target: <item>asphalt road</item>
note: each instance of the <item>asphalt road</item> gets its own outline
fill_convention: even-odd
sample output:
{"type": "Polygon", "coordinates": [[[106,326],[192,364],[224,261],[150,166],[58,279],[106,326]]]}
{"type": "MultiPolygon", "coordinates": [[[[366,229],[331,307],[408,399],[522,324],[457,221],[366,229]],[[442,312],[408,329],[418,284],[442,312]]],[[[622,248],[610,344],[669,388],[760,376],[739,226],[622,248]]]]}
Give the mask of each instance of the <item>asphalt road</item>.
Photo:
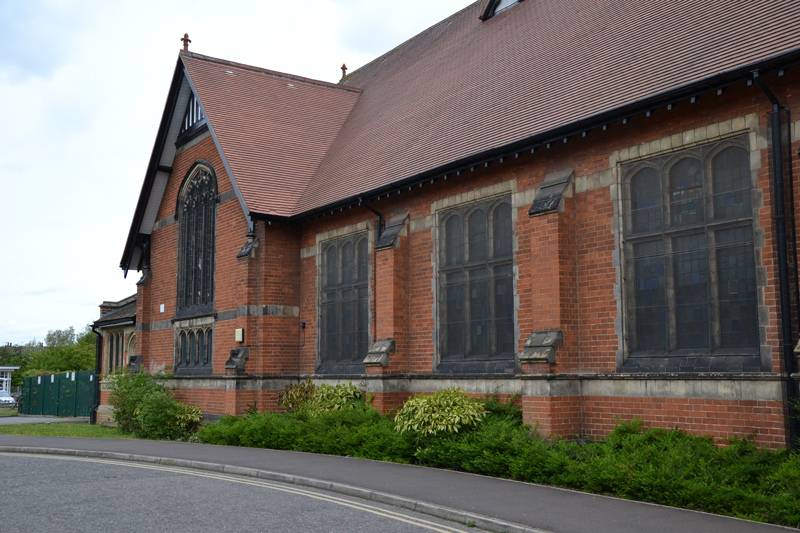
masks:
{"type": "Polygon", "coordinates": [[[241,531],[308,532],[434,532],[481,531],[466,526],[388,506],[322,491],[275,482],[167,466],[98,459],[1,454],[0,461],[3,482],[0,500],[0,530],[12,532],[61,531],[135,531],[139,532],[194,531],[237,532],[241,531]]]}
{"type": "MultiPolygon", "coordinates": [[[[203,471],[218,471],[270,480],[275,480],[362,497],[364,501],[405,505],[410,502],[410,509],[441,517],[449,509],[451,518],[461,512],[490,529],[520,531],[505,524],[517,524],[540,531],[559,533],[774,533],[787,530],[781,527],[680,509],[459,472],[359,459],[294,452],[160,441],[0,435],[0,452],[87,454],[118,460],[147,461],[165,464],[173,463],[203,471]],[[399,497],[407,503],[397,503],[399,497]]],[[[221,514],[229,513],[223,505],[215,508],[221,514]]],[[[0,530],[4,527],[0,511],[0,530]]]]}

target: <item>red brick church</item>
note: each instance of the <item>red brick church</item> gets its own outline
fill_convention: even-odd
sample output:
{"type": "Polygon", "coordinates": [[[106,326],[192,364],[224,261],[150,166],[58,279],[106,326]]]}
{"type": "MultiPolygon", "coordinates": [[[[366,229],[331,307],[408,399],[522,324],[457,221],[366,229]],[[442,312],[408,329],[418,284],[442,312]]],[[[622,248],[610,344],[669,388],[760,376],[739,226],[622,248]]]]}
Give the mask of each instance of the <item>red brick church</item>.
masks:
{"type": "MultiPolygon", "coordinates": [[[[310,377],[317,383],[359,383],[374,395],[374,406],[391,411],[411,395],[456,386],[473,395],[520,393],[524,418],[545,433],[602,439],[619,417],[721,437],[754,433],[761,445],[786,446],[791,428],[786,400],[797,396],[798,283],[795,219],[800,128],[800,6],[799,2],[515,0],[479,0],[332,84],[201,55],[185,47],[179,55],[120,267],[141,274],[135,298],[104,303],[102,372],[123,366],[172,374],[178,397],[211,415],[273,409],[283,387],[310,377]]],[[[107,392],[103,392],[98,417],[108,418],[107,392]]]]}

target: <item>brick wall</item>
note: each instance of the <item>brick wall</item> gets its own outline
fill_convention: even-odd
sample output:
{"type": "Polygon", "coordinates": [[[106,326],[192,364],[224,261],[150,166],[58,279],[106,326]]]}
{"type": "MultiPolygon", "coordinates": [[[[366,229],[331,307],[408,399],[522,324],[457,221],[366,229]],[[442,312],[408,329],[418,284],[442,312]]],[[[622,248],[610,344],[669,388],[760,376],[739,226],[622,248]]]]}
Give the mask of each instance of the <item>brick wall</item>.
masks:
{"type": "MultiPolygon", "coordinates": [[[[410,220],[398,248],[378,252],[376,265],[370,248],[370,267],[377,270],[377,292],[370,273],[370,338],[393,338],[399,343],[383,378],[434,373],[436,361],[435,241],[437,217],[431,206],[446,199],[494,187],[506,187],[513,196],[515,211],[516,322],[519,349],[532,330],[563,329],[566,345],[558,348],[556,363],[545,370],[554,374],[615,373],[621,368],[620,313],[614,287],[620,284],[615,229],[619,223],[614,206],[616,161],[610,161],[611,154],[643,153],[652,142],[722,123],[748,126],[750,145],[760,148],[758,182],[763,198],[757,222],[764,239],[756,258],[767,279],[762,296],[767,313],[763,318],[765,355],[775,373],[781,370],[779,330],[780,319],[773,221],[767,114],[771,106],[757,88],[741,83],[729,87],[721,96],[709,92],[694,103],[678,101],[672,111],[659,107],[648,117],[638,113],[625,124],[617,122],[562,143],[482,165],[372,203],[386,220],[408,211],[410,220]],[[574,187],[559,212],[529,219],[527,212],[536,190],[549,173],[574,168],[574,187]],[[745,123],[744,116],[756,114],[755,124],[745,123]]],[[[295,377],[315,374],[317,357],[318,275],[318,238],[323,233],[358,224],[373,229],[376,217],[361,206],[295,225],[257,221],[258,245],[249,258],[235,258],[246,239],[247,225],[239,201],[235,197],[219,205],[217,213],[215,305],[218,314],[245,307],[284,306],[281,314],[241,316],[215,323],[214,375],[223,375],[228,352],[235,347],[234,330],[243,327],[250,352],[246,375],[295,377]]],[[[593,397],[579,395],[554,397],[528,396],[521,399],[527,421],[540,423],[542,431],[601,438],[610,430],[615,416],[644,418],[649,424],[684,426],[694,432],[728,435],[758,431],[760,442],[778,446],[782,441],[781,411],[773,401],[761,406],[758,399],[678,399],[593,397]]],[[[145,355],[145,367],[152,371],[173,365],[174,337],[171,326],[163,324],[175,316],[178,224],[171,224],[152,232],[152,278],[138,290],[138,322],[162,327],[137,333],[137,351],[145,355]]],[[[173,215],[182,179],[197,159],[208,161],[216,172],[220,194],[233,188],[211,138],[207,138],[177,155],[158,217],[159,221],[173,215]]],[[[212,413],[240,413],[255,401],[260,410],[274,409],[279,388],[251,391],[181,389],[181,398],[212,413]]],[[[800,98],[793,90],[800,78],[796,68],[783,77],[767,76],[764,81],[795,112],[800,110],[800,98]]],[[[411,391],[376,392],[375,402],[383,411],[396,407],[411,391]]],[[[795,198],[800,198],[800,182],[794,185],[795,198]]],[[[800,177],[800,164],[795,160],[795,175],[800,177]]]]}

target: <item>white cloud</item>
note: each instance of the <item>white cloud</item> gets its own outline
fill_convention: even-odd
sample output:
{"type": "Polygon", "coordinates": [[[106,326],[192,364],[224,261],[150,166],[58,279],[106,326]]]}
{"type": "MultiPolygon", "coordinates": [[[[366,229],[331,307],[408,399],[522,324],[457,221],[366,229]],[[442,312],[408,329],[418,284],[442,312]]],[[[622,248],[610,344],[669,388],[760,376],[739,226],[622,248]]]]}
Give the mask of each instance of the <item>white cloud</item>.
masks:
{"type": "Polygon", "coordinates": [[[48,329],[80,328],[96,319],[101,301],[121,299],[135,292],[136,272],[124,279],[118,266],[156,133],[184,32],[192,38],[191,51],[327,81],[339,81],[341,64],[346,62],[351,71],[469,4],[468,0],[408,1],[395,3],[360,0],[310,0],[302,2],[217,1],[173,2],[157,1],[115,2],[56,0],[24,1],[0,0],[0,183],[3,193],[0,199],[0,343],[43,339],[48,329]]]}

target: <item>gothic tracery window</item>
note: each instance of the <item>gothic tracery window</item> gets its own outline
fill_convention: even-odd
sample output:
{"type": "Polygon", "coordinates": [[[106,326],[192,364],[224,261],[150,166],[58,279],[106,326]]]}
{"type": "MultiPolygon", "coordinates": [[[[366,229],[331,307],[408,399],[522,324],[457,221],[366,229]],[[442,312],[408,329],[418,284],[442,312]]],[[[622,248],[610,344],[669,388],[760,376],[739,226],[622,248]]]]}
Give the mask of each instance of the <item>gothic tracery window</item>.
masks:
{"type": "Polygon", "coordinates": [[[749,156],[745,138],[698,147],[624,166],[622,172],[626,175],[625,246],[628,263],[626,270],[628,353],[633,356],[754,356],[759,354],[758,319],[749,156]]]}
{"type": "Polygon", "coordinates": [[[217,185],[212,168],[198,163],[191,172],[180,193],[178,208],[179,238],[177,304],[176,319],[192,319],[192,321],[175,322],[175,372],[210,373],[212,366],[213,342],[213,318],[206,324],[214,311],[215,228],[217,185]],[[196,325],[198,317],[206,317],[201,328],[196,325]]]}
{"type": "Polygon", "coordinates": [[[455,362],[471,360],[514,359],[515,349],[513,299],[513,231],[510,198],[503,197],[444,211],[440,216],[439,253],[439,342],[442,362],[455,362]]]}
{"type": "Polygon", "coordinates": [[[213,312],[214,282],[215,222],[217,188],[215,179],[210,169],[198,165],[192,175],[186,182],[181,193],[178,216],[180,227],[178,278],[178,304],[179,316],[186,316],[194,314],[208,314],[213,312]]]}
{"type": "Polygon", "coordinates": [[[321,310],[321,335],[320,354],[323,365],[357,364],[362,362],[369,349],[369,264],[368,239],[366,234],[362,233],[356,235],[324,243],[322,250],[321,310]]]}

